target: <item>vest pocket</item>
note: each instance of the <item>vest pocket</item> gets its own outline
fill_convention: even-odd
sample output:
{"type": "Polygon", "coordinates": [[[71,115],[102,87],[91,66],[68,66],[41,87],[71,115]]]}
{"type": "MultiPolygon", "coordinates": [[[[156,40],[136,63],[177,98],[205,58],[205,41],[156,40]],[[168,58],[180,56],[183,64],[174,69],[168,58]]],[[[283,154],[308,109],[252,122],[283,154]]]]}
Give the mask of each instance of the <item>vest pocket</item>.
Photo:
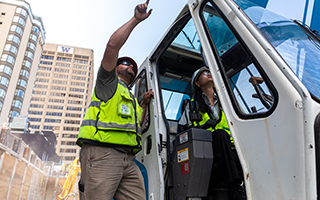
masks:
{"type": "Polygon", "coordinates": [[[118,113],[121,117],[125,118],[132,117],[133,115],[133,107],[132,102],[133,100],[128,94],[124,93],[119,93],[121,94],[121,98],[119,99],[118,106],[118,113]]]}

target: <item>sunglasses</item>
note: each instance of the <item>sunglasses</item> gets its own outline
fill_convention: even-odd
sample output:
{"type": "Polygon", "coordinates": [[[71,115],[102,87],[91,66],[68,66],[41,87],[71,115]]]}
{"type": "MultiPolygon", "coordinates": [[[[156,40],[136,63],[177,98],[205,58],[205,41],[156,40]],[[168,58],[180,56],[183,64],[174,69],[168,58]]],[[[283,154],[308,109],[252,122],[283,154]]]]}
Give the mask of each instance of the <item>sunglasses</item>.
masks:
{"type": "Polygon", "coordinates": [[[212,74],[208,71],[204,71],[204,73],[203,71],[201,75],[208,76],[206,75],[212,74]]]}
{"type": "Polygon", "coordinates": [[[123,60],[123,61],[118,62],[117,65],[121,65],[120,64],[128,66],[133,65],[131,62],[123,60]]]}

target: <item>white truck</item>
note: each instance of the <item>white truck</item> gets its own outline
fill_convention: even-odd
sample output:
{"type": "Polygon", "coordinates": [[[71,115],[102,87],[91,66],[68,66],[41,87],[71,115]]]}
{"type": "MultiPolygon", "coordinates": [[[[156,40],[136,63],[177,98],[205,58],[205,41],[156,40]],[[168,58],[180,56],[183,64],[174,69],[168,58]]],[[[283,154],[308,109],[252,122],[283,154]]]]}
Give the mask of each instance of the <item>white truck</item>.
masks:
{"type": "Polygon", "coordinates": [[[283,200],[319,200],[320,186],[320,46],[319,35],[301,22],[287,19],[244,0],[189,0],[172,25],[140,67],[138,75],[132,86],[138,101],[142,101],[143,93],[151,88],[155,94],[154,100],[149,104],[145,121],[142,128],[142,138],[143,150],[135,156],[144,177],[148,200],[181,199],[228,199],[223,193],[223,189],[216,188],[216,192],[211,193],[212,188],[208,188],[208,179],[213,158],[207,145],[210,140],[199,136],[196,129],[185,130],[178,124],[184,100],[192,98],[190,82],[193,72],[203,66],[209,66],[220,101],[228,122],[234,141],[236,151],[239,157],[248,200],[278,199],[283,200]],[[259,80],[253,84],[252,79],[259,80]]]}

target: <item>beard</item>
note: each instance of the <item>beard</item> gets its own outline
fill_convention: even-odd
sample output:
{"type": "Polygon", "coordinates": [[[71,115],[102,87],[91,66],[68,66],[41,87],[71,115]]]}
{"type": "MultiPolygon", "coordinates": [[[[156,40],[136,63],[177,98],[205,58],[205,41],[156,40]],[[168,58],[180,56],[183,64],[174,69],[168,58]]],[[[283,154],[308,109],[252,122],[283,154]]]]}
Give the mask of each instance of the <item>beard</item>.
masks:
{"type": "Polygon", "coordinates": [[[129,71],[129,69],[128,67],[125,71],[127,75],[131,77],[131,79],[133,79],[135,75],[134,72],[129,71]]]}
{"type": "Polygon", "coordinates": [[[121,70],[117,71],[118,75],[121,77],[125,78],[128,82],[129,83],[131,83],[133,80],[135,76],[134,72],[130,71],[128,67],[127,69],[123,70],[121,70]]]}

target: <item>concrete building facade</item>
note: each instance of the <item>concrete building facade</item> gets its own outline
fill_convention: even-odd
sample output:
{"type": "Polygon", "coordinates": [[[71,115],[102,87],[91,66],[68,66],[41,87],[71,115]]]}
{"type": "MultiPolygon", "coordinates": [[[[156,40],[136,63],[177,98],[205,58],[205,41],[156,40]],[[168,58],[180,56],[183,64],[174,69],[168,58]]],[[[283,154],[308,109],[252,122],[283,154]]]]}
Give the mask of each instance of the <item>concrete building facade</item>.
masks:
{"type": "Polygon", "coordinates": [[[7,0],[0,0],[0,127],[5,123],[10,124],[14,116],[26,116],[28,111],[31,96],[40,56],[41,56],[43,45],[45,42],[45,30],[41,18],[33,15],[30,6],[26,1],[20,0],[11,1],[7,0]]]}
{"type": "Polygon", "coordinates": [[[28,115],[30,126],[34,131],[40,131],[52,130],[57,138],[56,152],[65,163],[70,164],[75,158],[79,156],[79,149],[76,142],[81,121],[91,100],[91,96],[93,88],[93,51],[94,50],[47,43],[44,46],[37,73],[29,110],[28,115]]]}

